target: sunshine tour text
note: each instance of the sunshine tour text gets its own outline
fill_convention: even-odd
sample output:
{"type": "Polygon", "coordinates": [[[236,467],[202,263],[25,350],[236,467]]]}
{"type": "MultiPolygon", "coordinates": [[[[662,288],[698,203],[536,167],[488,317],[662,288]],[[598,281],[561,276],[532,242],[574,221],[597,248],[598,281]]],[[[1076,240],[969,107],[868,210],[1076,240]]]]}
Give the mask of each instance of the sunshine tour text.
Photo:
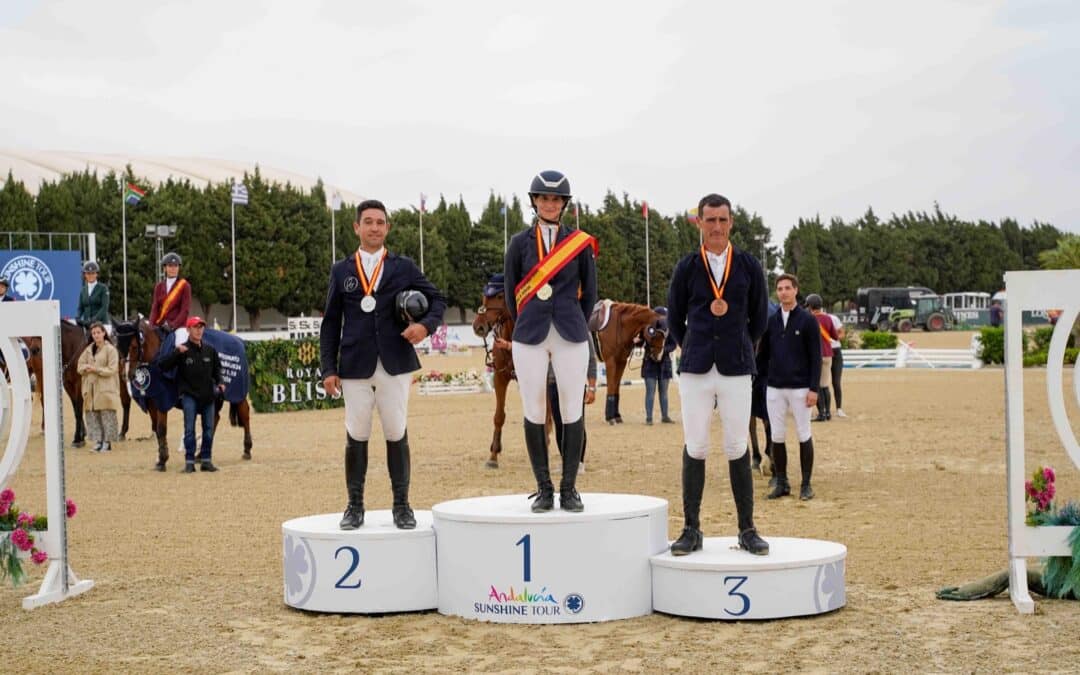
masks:
{"type": "Polygon", "coordinates": [[[272,385],[272,395],[271,402],[276,405],[286,403],[301,403],[314,400],[325,400],[328,396],[322,382],[321,369],[317,367],[303,368],[287,367],[285,377],[292,382],[286,383],[276,383],[272,385]]]}

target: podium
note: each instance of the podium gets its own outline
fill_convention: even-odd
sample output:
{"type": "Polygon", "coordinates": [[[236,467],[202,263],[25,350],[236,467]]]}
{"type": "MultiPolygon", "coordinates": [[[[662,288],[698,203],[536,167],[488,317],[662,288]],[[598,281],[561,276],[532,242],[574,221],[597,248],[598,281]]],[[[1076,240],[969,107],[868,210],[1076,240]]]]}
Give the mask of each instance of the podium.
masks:
{"type": "Polygon", "coordinates": [[[303,610],[340,613],[372,613],[401,612],[433,609],[437,606],[435,542],[431,511],[414,511],[418,526],[412,530],[400,530],[394,527],[391,510],[367,511],[364,524],[357,530],[339,530],[340,513],[309,516],[286,521],[282,526],[283,542],[284,600],[287,605],[303,610]]]}
{"type": "Polygon", "coordinates": [[[622,494],[588,493],[581,495],[586,510],[574,514],[557,508],[547,513],[531,513],[531,501],[525,494],[462,499],[440,503],[432,507],[438,556],[438,612],[491,622],[548,624],[609,621],[645,615],[652,612],[650,557],[667,548],[667,502],[660,498],[622,494]]]}
{"type": "Polygon", "coordinates": [[[736,537],[706,537],[701,551],[677,558],[667,551],[651,558],[653,602],[655,611],[676,615],[726,620],[769,619],[820,614],[840,608],[846,603],[845,586],[846,547],[835,542],[785,537],[765,537],[771,548],[768,556],[756,556],[739,549],[736,537]]]}

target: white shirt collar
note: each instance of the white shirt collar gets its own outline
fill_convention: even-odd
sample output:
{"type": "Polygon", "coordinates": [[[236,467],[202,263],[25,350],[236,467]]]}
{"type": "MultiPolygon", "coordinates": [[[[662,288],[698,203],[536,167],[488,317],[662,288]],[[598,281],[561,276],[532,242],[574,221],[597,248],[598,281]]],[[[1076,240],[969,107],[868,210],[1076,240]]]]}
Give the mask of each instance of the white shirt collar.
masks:
{"type": "Polygon", "coordinates": [[[371,253],[367,252],[362,249],[359,250],[361,256],[362,262],[367,263],[368,261],[377,263],[380,258],[385,254],[385,247],[381,247],[375,252],[371,253]]]}
{"type": "Polygon", "coordinates": [[[88,294],[92,294],[92,293],[98,282],[94,281],[96,282],[88,282],[87,284],[88,294]]]}
{"type": "Polygon", "coordinates": [[[175,283],[177,281],[178,277],[169,278],[167,276],[165,280],[166,286],[166,291],[170,291],[175,283]]]}

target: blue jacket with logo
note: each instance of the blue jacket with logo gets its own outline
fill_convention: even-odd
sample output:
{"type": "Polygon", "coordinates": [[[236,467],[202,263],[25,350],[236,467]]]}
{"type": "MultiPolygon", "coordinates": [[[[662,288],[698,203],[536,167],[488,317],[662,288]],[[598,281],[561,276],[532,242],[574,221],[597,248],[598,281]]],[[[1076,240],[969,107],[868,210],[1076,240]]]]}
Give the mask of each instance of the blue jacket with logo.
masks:
{"type": "Polygon", "coordinates": [[[762,268],[758,260],[748,253],[732,245],[732,262],[723,297],[728,304],[728,312],[718,318],[711,313],[710,306],[715,298],[710,281],[710,275],[698,251],[687,255],[676,264],[670,284],[667,303],[669,328],[682,349],[678,372],[700,374],[708,372],[715,366],[721,375],[730,376],[756,374],[753,343],[764,333],[767,314],[767,295],[762,268]]]}
{"type": "MultiPolygon", "coordinates": [[[[508,309],[515,322],[512,340],[531,345],[540,344],[545,338],[553,325],[560,336],[570,342],[580,343],[588,340],[587,318],[597,300],[596,269],[592,247],[588,246],[558,272],[550,281],[553,293],[549,300],[541,300],[535,296],[519,312],[515,296],[515,288],[538,262],[536,239],[536,224],[513,236],[509,242],[504,262],[505,296],[508,309]]],[[[556,244],[571,235],[575,231],[564,225],[559,227],[556,244]]]]}
{"type": "Polygon", "coordinates": [[[761,345],[760,357],[768,363],[767,383],[769,387],[792,389],[807,388],[811,391],[818,392],[822,363],[819,324],[815,316],[797,304],[790,313],[786,328],[783,323],[782,311],[778,311],[769,318],[766,333],[761,345]]]}
{"type": "Polygon", "coordinates": [[[413,345],[399,334],[408,326],[398,315],[395,304],[396,294],[409,289],[420,291],[428,300],[429,310],[420,322],[431,335],[442,322],[446,304],[444,296],[421,272],[412,259],[389,252],[386,257],[374,296],[377,303],[373,312],[363,312],[360,306],[364,295],[353,254],[335,263],[331,270],[328,294],[320,334],[321,368],[322,377],[334,375],[347,379],[371,378],[379,360],[388,374],[397,375],[419,370],[420,364],[413,345]]]}

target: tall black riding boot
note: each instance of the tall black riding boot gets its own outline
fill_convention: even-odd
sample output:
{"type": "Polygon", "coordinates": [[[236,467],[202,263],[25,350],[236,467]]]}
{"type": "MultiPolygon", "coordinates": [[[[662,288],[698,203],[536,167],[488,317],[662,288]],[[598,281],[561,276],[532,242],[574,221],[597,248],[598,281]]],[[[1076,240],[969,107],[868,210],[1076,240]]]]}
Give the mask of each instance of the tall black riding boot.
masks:
{"type": "Polygon", "coordinates": [[[753,520],[753,480],[750,462],[749,453],[744,453],[738,460],[729,460],[729,475],[733,495],[737,511],[739,534],[739,547],[755,555],[767,555],[769,551],[769,545],[757,533],[753,520]]]}
{"type": "Polygon", "coordinates": [[[414,529],[416,525],[415,515],[409,505],[408,496],[411,469],[410,462],[410,453],[407,432],[399,441],[386,441],[387,455],[387,463],[391,480],[393,499],[392,513],[395,526],[400,529],[414,529]]]}
{"type": "Polygon", "coordinates": [[[537,484],[536,498],[533,502],[531,508],[533,512],[544,512],[552,510],[554,505],[554,489],[551,481],[549,467],[545,425],[533,423],[526,419],[524,425],[526,445],[530,461],[537,484]]]}
{"type": "Polygon", "coordinates": [[[576,489],[576,478],[580,462],[584,438],[584,416],[575,422],[563,425],[563,444],[562,473],[560,487],[560,508],[567,511],[578,512],[583,511],[584,506],[576,489]]]}
{"type": "Polygon", "coordinates": [[[671,546],[671,553],[675,556],[682,556],[702,549],[703,537],[700,527],[700,510],[705,480],[705,460],[691,457],[684,446],[682,474],[683,505],[684,513],[684,529],[680,536],[671,546]]]}
{"type": "Polygon", "coordinates": [[[368,440],[361,441],[354,439],[347,434],[347,440],[345,448],[345,473],[348,498],[348,504],[339,526],[343,530],[349,530],[356,529],[363,524],[365,515],[363,502],[365,481],[368,462],[368,440]]]}
{"type": "Polygon", "coordinates": [[[776,481],[773,491],[766,497],[769,499],[776,499],[785,496],[790,495],[790,486],[787,475],[787,455],[786,446],[782,443],[773,442],[772,447],[774,470],[776,481]]]}
{"type": "Polygon", "coordinates": [[[813,442],[812,438],[800,443],[800,463],[802,478],[800,493],[800,499],[804,501],[812,499],[814,495],[811,485],[811,478],[813,466],[814,454],[813,442]]]}

